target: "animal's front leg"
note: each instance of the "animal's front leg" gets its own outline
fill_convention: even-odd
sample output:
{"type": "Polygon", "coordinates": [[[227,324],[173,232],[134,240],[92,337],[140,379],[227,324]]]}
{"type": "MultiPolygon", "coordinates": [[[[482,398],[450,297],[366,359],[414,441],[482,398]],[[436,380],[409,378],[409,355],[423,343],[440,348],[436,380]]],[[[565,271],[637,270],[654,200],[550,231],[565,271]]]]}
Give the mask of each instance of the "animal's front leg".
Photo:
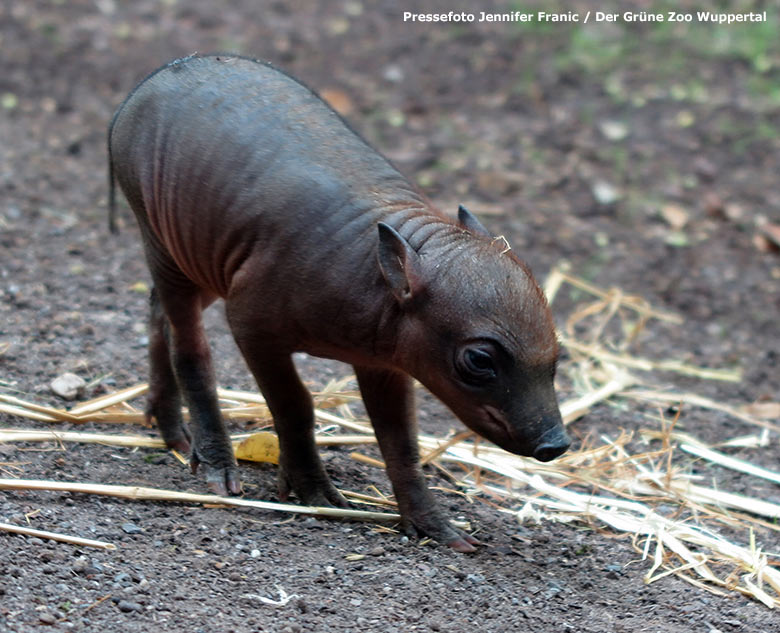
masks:
{"type": "Polygon", "coordinates": [[[361,367],[354,367],[365,405],[372,422],[406,529],[413,529],[451,547],[460,552],[473,552],[478,541],[469,535],[454,527],[438,506],[425,481],[420,463],[411,379],[403,373],[390,370],[361,367]]]}

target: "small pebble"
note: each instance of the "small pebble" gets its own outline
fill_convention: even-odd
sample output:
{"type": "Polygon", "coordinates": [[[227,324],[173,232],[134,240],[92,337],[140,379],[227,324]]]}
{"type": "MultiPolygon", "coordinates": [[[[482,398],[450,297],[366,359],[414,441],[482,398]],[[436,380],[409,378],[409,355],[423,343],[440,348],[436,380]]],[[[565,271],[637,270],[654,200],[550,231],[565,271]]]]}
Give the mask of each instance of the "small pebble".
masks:
{"type": "Polygon", "coordinates": [[[52,625],[56,623],[57,619],[52,613],[44,612],[39,615],[39,619],[42,624],[52,625]]]}
{"type": "Polygon", "coordinates": [[[383,71],[382,75],[384,79],[388,81],[394,83],[398,83],[404,80],[404,74],[402,68],[396,65],[387,65],[383,71]]]}
{"type": "Polygon", "coordinates": [[[123,531],[128,534],[137,534],[142,533],[142,529],[138,526],[132,523],[128,522],[129,523],[125,523],[121,526],[123,531]]]}
{"type": "Polygon", "coordinates": [[[64,373],[53,380],[50,384],[50,388],[52,392],[64,399],[69,400],[75,399],[87,384],[82,378],[72,373],[64,373]]]}
{"type": "Polygon", "coordinates": [[[139,612],[142,610],[142,606],[138,603],[130,601],[124,600],[120,600],[117,605],[120,610],[124,612],[139,612]]]}
{"type": "Polygon", "coordinates": [[[602,205],[610,205],[616,202],[620,199],[621,195],[617,188],[608,182],[599,180],[592,184],[591,190],[597,202],[602,205]]]}

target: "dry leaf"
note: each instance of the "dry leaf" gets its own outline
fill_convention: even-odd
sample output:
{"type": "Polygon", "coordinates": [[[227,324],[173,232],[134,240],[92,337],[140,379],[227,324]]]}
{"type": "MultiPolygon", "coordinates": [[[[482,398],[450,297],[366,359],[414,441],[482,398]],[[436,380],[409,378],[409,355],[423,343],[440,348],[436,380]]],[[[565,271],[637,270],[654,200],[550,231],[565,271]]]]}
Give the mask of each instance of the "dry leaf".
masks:
{"type": "Polygon", "coordinates": [[[319,92],[322,99],[326,101],[335,111],[344,116],[351,114],[354,110],[354,106],[352,101],[348,94],[341,90],[336,88],[325,88],[319,92]]]}
{"type": "Polygon", "coordinates": [[[268,432],[258,432],[243,440],[235,449],[235,455],[237,459],[249,461],[278,464],[280,451],[278,438],[275,434],[268,432]]]}

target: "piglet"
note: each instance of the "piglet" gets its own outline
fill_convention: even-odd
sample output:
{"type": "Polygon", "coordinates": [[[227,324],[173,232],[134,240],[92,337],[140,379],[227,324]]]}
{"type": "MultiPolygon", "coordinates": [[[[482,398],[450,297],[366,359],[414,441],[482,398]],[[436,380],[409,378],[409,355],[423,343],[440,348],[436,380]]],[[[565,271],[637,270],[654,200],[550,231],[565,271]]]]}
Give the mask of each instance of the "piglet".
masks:
{"type": "Polygon", "coordinates": [[[114,223],[114,181],[119,184],[136,216],[154,286],[151,297],[149,418],[154,418],[168,447],[190,452],[193,472],[200,466],[213,493],[241,494],[237,466],[217,402],[215,376],[200,313],[221,297],[233,336],[270,408],[280,443],[279,489],[282,500],[292,491],[303,504],[343,506],[346,502],[328,478],[315,446],[312,398],[297,374],[291,357],[296,350],[352,364],[406,527],[466,553],[478,541],[451,525],[426,485],[417,447],[412,377],[420,381],[468,427],[508,451],[548,462],[569,447],[553,387],[558,347],[551,314],[542,291],[524,263],[462,206],[456,222],[444,215],[310,89],[269,64],[237,56],[195,55],[169,63],[143,80],[122,103],[111,121],[108,138],[112,227],[114,223]],[[191,412],[189,431],[181,419],[182,399],[191,412]]]}

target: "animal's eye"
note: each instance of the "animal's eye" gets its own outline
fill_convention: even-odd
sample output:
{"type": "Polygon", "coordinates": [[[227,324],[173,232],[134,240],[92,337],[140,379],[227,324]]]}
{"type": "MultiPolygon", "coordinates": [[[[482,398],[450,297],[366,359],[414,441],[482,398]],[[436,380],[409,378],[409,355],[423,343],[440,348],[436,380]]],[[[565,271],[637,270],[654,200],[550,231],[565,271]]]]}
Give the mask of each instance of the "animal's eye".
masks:
{"type": "Polygon", "coordinates": [[[469,347],[462,350],[459,355],[457,366],[460,375],[463,380],[471,384],[481,384],[495,377],[496,375],[496,366],[493,358],[490,352],[482,348],[476,347],[469,347]]]}

